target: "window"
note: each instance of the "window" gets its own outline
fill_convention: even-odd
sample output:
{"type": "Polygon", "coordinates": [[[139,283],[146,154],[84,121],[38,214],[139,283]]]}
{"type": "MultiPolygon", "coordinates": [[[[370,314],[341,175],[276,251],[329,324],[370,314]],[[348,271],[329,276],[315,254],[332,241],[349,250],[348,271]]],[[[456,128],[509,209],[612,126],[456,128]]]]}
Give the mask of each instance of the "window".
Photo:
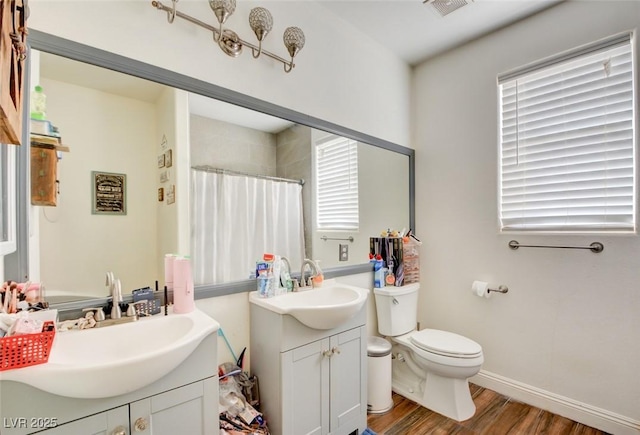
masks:
{"type": "Polygon", "coordinates": [[[500,218],[502,230],[542,231],[635,231],[635,190],[634,73],[631,34],[625,34],[545,61],[499,77],[500,125],[500,218]]]}
{"type": "Polygon", "coordinates": [[[15,218],[16,214],[16,180],[15,163],[16,145],[0,144],[0,194],[1,198],[0,205],[0,255],[5,255],[16,251],[16,236],[15,231],[16,222],[15,218]]]}
{"type": "Polygon", "coordinates": [[[316,141],[316,209],[317,229],[329,231],[340,230],[357,231],[359,226],[358,195],[358,169],[357,142],[343,137],[331,135],[316,141]]]}

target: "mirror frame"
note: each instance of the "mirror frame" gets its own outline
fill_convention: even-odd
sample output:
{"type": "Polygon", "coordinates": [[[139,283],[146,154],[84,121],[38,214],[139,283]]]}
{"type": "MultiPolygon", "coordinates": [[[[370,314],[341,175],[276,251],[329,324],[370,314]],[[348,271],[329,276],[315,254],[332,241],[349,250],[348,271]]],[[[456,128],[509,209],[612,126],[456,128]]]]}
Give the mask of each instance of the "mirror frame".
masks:
{"type": "MultiPolygon", "coordinates": [[[[415,229],[415,151],[412,149],[277,105],[203,81],[162,68],[36,30],[30,28],[28,42],[30,48],[130,75],[253,110],[348,138],[407,156],[409,167],[409,227],[415,229]]],[[[231,283],[195,286],[195,299],[201,299],[255,290],[255,280],[249,279],[231,283]]],[[[5,271],[15,276],[28,277],[28,231],[24,230],[17,233],[17,253],[19,260],[10,259],[5,262],[5,271]]],[[[328,268],[323,271],[326,278],[370,272],[373,267],[368,263],[357,265],[328,268]]],[[[98,298],[93,300],[54,304],[60,310],[77,309],[98,303],[106,303],[110,297],[98,298]]],[[[19,179],[18,195],[23,198],[27,211],[22,211],[25,217],[29,217],[28,208],[27,176],[23,174],[19,179]]],[[[20,225],[28,227],[23,222],[19,213],[20,225]]],[[[25,117],[28,121],[28,112],[25,117]]],[[[30,84],[25,90],[30,89],[30,84]]]]}

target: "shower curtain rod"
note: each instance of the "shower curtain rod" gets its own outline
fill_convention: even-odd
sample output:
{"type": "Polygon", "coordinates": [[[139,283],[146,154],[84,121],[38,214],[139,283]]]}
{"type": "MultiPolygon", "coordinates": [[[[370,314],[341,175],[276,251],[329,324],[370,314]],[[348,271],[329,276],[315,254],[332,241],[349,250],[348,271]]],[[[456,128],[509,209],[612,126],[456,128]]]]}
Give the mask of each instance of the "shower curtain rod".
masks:
{"type": "Polygon", "coordinates": [[[223,174],[236,175],[251,177],[261,179],[299,184],[304,186],[305,180],[303,179],[297,180],[293,179],[289,179],[271,176],[251,174],[243,172],[230,170],[221,168],[216,168],[204,165],[206,166],[192,166],[192,169],[206,172],[223,174]]]}

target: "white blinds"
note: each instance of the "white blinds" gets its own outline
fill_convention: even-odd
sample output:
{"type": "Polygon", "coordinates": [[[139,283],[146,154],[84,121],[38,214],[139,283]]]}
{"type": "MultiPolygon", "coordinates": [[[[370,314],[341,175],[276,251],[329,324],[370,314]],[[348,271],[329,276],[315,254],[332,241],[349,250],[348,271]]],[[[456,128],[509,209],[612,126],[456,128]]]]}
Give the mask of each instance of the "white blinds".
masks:
{"type": "Polygon", "coordinates": [[[502,230],[567,231],[595,231],[621,230],[631,231],[635,229],[634,113],[633,56],[629,34],[588,50],[581,50],[578,56],[565,55],[560,62],[547,63],[541,68],[528,68],[526,72],[499,79],[501,113],[500,138],[501,150],[500,215],[502,230]]]}
{"type": "Polygon", "coordinates": [[[338,136],[332,135],[316,143],[316,209],[317,229],[322,230],[358,230],[359,223],[358,200],[358,171],[357,142],[338,136]]]}

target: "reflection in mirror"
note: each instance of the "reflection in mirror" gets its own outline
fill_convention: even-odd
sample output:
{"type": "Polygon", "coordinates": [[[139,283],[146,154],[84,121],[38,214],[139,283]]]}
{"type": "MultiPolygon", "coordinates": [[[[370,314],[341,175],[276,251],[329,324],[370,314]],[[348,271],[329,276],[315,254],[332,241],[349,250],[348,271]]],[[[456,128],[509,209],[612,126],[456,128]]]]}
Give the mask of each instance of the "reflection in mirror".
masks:
{"type": "Polygon", "coordinates": [[[0,206],[0,255],[5,255],[15,251],[16,247],[15,232],[15,210],[16,206],[15,177],[16,153],[16,146],[12,145],[2,144],[0,147],[0,193],[2,200],[0,206]]]}
{"type": "MultiPolygon", "coordinates": [[[[357,142],[359,221],[355,229],[317,230],[315,199],[316,189],[316,144],[322,142],[327,133],[204,97],[46,53],[39,52],[40,63],[35,61],[32,85],[41,84],[47,97],[47,119],[58,128],[64,144],[70,147],[58,163],[59,196],[56,207],[33,207],[29,274],[45,284],[47,299],[107,297],[104,281],[105,272],[112,271],[122,280],[124,293],[162,281],[164,253],[189,253],[189,231],[180,219],[180,213],[189,211],[189,197],[178,193],[188,182],[190,166],[205,165],[256,175],[264,175],[305,181],[302,193],[305,257],[320,260],[323,268],[368,263],[369,238],[388,228],[400,229],[410,227],[409,156],[357,142]],[[93,189],[92,170],[126,175],[126,214],[115,215],[92,214],[93,189]],[[347,245],[347,260],[340,261],[339,245],[347,245]]],[[[247,278],[255,261],[242,267],[247,278]]]]}

